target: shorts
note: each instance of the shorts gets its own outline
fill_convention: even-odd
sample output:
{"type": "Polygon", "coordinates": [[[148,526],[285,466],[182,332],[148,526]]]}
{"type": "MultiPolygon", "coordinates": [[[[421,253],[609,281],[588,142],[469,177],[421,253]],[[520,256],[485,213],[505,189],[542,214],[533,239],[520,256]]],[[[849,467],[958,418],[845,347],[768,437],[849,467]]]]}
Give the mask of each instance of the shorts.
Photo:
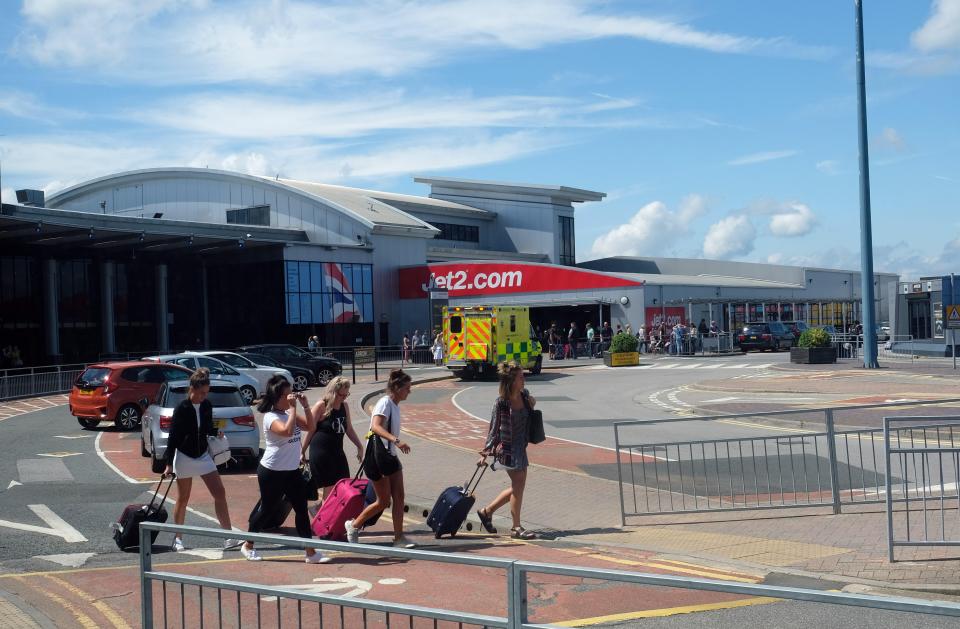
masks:
{"type": "Polygon", "coordinates": [[[382,440],[378,437],[371,437],[367,443],[363,464],[363,470],[368,479],[375,482],[385,477],[388,477],[402,470],[402,466],[398,457],[391,454],[387,448],[383,445],[382,440]]]}

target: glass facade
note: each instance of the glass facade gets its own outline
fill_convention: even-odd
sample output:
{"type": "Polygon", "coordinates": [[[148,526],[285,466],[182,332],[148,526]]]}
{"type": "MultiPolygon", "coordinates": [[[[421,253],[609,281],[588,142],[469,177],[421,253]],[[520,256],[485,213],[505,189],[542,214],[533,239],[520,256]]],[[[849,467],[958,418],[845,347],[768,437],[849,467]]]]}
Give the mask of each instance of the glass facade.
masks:
{"type": "Polygon", "coordinates": [[[43,354],[42,335],[42,286],[38,262],[35,258],[24,256],[0,256],[0,349],[15,346],[20,357],[13,359],[0,353],[0,367],[12,367],[14,362],[22,362],[26,364],[36,364],[39,356],[43,354]]]}
{"type": "Polygon", "coordinates": [[[156,294],[155,269],[154,265],[132,262],[116,263],[113,301],[114,305],[115,341],[117,347],[129,351],[147,351],[156,349],[157,334],[154,322],[156,315],[155,300],[156,294]]]}
{"type": "Polygon", "coordinates": [[[372,274],[372,265],[346,263],[285,261],[286,285],[286,323],[291,325],[316,324],[370,323],[374,320],[372,274]]]}
{"type": "Polygon", "coordinates": [[[479,243],[479,226],[433,222],[432,225],[442,232],[436,238],[446,240],[479,243]]]}
{"type": "Polygon", "coordinates": [[[560,237],[560,242],[559,263],[562,265],[574,266],[575,262],[575,245],[574,218],[566,216],[559,217],[560,237]]]}

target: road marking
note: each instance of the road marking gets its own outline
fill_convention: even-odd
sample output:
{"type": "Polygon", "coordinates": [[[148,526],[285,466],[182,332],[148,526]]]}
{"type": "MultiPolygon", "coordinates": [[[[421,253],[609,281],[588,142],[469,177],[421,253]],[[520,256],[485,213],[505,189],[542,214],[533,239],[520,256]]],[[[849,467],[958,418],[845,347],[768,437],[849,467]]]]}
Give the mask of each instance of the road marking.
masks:
{"type": "Polygon", "coordinates": [[[86,563],[92,557],[97,553],[73,553],[71,554],[38,555],[33,557],[35,559],[40,559],[52,562],[70,568],[78,568],[86,563]]]}
{"type": "Polygon", "coordinates": [[[69,439],[82,439],[89,438],[93,435],[55,435],[54,438],[69,439]]]}
{"type": "Polygon", "coordinates": [[[632,620],[636,619],[665,617],[682,614],[729,609],[778,602],[783,599],[763,597],[752,597],[735,601],[657,609],[617,614],[552,623],[553,626],[568,627],[579,627],[632,620]]]}
{"type": "Polygon", "coordinates": [[[8,490],[15,486],[19,486],[23,484],[15,480],[11,480],[8,486],[7,487],[8,490]]]}
{"type": "Polygon", "coordinates": [[[176,554],[183,555],[188,555],[197,556],[209,560],[218,560],[223,558],[224,549],[208,548],[200,548],[196,549],[191,549],[180,551],[176,554]]]}
{"type": "Polygon", "coordinates": [[[52,453],[45,453],[37,454],[37,456],[49,457],[54,458],[66,458],[66,457],[82,455],[84,453],[76,452],[54,452],[52,453]]]}
{"type": "Polygon", "coordinates": [[[721,423],[732,425],[743,426],[758,429],[796,433],[805,434],[815,434],[814,432],[809,430],[770,426],[749,422],[741,421],[730,419],[720,419],[714,421],[721,423]]]}
{"type": "Polygon", "coordinates": [[[67,543],[75,543],[89,541],[82,534],[58,516],[46,505],[28,505],[27,507],[46,523],[47,527],[26,524],[4,520],[0,520],[0,527],[4,527],[22,531],[38,533],[60,537],[67,543]]]}
{"type": "Polygon", "coordinates": [[[117,629],[131,629],[122,617],[118,614],[108,605],[102,601],[96,599],[73,585],[58,577],[54,576],[44,577],[56,583],[65,589],[94,607],[117,629]]]}
{"type": "MultiPolygon", "coordinates": [[[[313,583],[300,585],[281,586],[285,589],[314,594],[320,594],[334,592],[341,590],[348,590],[338,596],[345,598],[353,598],[364,595],[372,589],[373,585],[367,581],[345,577],[313,578],[313,583]]],[[[261,599],[264,603],[276,601],[278,597],[268,596],[261,599]]]]}
{"type": "Polygon", "coordinates": [[[742,399],[738,397],[725,397],[709,400],[705,400],[701,402],[706,404],[711,403],[719,403],[733,401],[742,399]]]}
{"type": "Polygon", "coordinates": [[[403,585],[406,581],[405,579],[397,578],[385,578],[379,580],[377,584],[386,585],[403,585]]]}
{"type": "MultiPolygon", "coordinates": [[[[79,625],[85,629],[100,629],[100,625],[73,604],[62,597],[52,592],[47,588],[34,588],[72,614],[79,625]]],[[[25,580],[19,575],[11,575],[18,581],[26,585],[25,580]]]]}

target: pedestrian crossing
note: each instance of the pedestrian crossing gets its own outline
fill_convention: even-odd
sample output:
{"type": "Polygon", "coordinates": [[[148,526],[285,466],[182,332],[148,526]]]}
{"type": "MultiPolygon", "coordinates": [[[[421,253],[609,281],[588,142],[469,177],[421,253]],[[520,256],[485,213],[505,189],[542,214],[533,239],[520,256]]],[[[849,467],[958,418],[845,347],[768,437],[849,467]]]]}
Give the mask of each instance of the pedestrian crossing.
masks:
{"type": "MultiPolygon", "coordinates": [[[[726,364],[718,361],[702,362],[658,362],[627,367],[616,367],[617,370],[665,370],[669,369],[682,370],[762,370],[773,366],[776,363],[763,363],[759,364],[747,363],[726,364]]],[[[604,365],[594,365],[590,369],[613,369],[604,365]]]]}

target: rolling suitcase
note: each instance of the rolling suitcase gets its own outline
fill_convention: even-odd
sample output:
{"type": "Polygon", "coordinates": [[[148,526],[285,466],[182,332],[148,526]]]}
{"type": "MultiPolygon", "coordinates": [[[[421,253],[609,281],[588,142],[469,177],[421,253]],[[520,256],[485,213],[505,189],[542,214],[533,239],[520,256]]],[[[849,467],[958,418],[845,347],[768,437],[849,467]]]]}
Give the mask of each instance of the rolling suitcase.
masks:
{"type": "MultiPolygon", "coordinates": [[[[141,522],[157,522],[162,523],[166,522],[168,515],[163,506],[175,478],[175,474],[170,474],[169,483],[162,497],[157,504],[157,498],[166,476],[162,474],[150,503],[146,504],[129,504],[123,511],[118,521],[111,526],[114,530],[113,537],[117,545],[121,550],[138,549],[140,540],[139,531],[141,522]]],[[[151,531],[151,544],[155,541],[159,531],[151,531]]]]}
{"type": "Polygon", "coordinates": [[[369,480],[359,478],[362,468],[362,464],[355,477],[340,479],[335,485],[312,520],[311,529],[318,538],[334,541],[346,541],[346,533],[344,523],[348,520],[354,519],[365,508],[365,495],[369,480]]]}
{"type": "MultiPolygon", "coordinates": [[[[267,531],[274,530],[282,527],[292,510],[292,503],[284,496],[282,501],[280,507],[271,514],[267,516],[262,516],[261,525],[262,530],[267,531]]],[[[247,522],[252,522],[259,514],[262,508],[262,503],[259,499],[251,512],[247,522]]]]}
{"type": "Polygon", "coordinates": [[[462,486],[449,487],[443,491],[437,500],[427,519],[428,526],[434,531],[435,537],[439,539],[442,535],[448,534],[453,538],[462,525],[475,503],[473,492],[479,483],[488,465],[485,463],[479,464],[470,479],[462,486]]]}

